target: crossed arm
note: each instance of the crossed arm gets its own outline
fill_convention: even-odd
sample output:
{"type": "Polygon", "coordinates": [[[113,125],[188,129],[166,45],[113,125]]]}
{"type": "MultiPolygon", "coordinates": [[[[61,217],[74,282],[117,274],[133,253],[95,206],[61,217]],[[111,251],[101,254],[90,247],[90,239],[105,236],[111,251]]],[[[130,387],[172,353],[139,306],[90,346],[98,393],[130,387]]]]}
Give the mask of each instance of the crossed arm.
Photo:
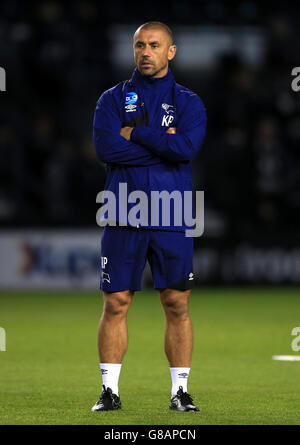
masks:
{"type": "Polygon", "coordinates": [[[118,113],[118,109],[110,92],[105,92],[100,98],[97,104],[94,116],[93,135],[94,144],[98,158],[101,162],[121,165],[126,166],[147,166],[161,163],[161,159],[146,148],[127,139],[121,136],[122,124],[118,113]]]}
{"type": "MultiPolygon", "coordinates": [[[[124,126],[126,127],[122,127],[120,131],[120,135],[126,139],[128,141],[130,141],[131,134],[134,127],[130,127],[124,126]]],[[[169,127],[166,131],[166,133],[172,134],[176,134],[176,127],[169,127]]]]}
{"type": "Polygon", "coordinates": [[[185,111],[183,114],[178,128],[171,127],[166,130],[162,129],[156,129],[142,125],[134,128],[126,126],[123,128],[117,111],[117,107],[113,107],[113,99],[107,96],[110,93],[104,93],[98,102],[95,113],[94,124],[94,142],[97,154],[100,160],[107,163],[114,163],[128,166],[151,165],[165,161],[179,162],[192,160],[196,155],[204,138],[206,125],[206,116],[203,104],[197,96],[190,105],[190,109],[185,111]]]}

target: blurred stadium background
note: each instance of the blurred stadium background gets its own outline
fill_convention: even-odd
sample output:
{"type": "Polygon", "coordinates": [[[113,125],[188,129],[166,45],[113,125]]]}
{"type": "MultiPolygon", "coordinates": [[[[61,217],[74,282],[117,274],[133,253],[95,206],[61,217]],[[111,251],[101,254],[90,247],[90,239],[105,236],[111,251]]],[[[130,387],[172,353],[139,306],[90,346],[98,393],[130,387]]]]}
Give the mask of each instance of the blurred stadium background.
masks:
{"type": "MultiPolygon", "coordinates": [[[[299,40],[300,8],[289,2],[273,4],[272,8],[261,2],[249,0],[228,3],[217,0],[194,2],[166,1],[155,10],[151,3],[138,7],[134,3],[85,1],[62,2],[51,0],[28,3],[16,0],[3,0],[0,7],[0,61],[7,74],[7,92],[0,92],[0,147],[2,160],[0,170],[0,242],[2,265],[0,273],[0,285],[74,285],[97,286],[99,259],[99,229],[95,224],[96,205],[95,196],[104,187],[105,169],[96,159],[91,136],[93,113],[97,99],[104,90],[129,77],[134,67],[131,42],[133,32],[139,24],[154,18],[167,22],[173,30],[179,53],[172,65],[177,81],[196,91],[204,101],[208,115],[207,137],[194,166],[195,189],[205,191],[205,235],[196,240],[195,271],[199,283],[294,284],[300,282],[300,149],[300,95],[291,90],[291,69],[299,64],[299,40]]],[[[151,277],[146,269],[145,285],[151,285],[151,277]]]]}
{"type": "MultiPolygon", "coordinates": [[[[292,68],[300,65],[300,6],[291,2],[264,3],[252,0],[164,1],[157,6],[153,2],[91,1],[36,1],[2,0],[0,6],[0,66],[6,69],[6,92],[0,92],[0,325],[7,330],[7,352],[0,353],[3,396],[0,411],[0,423],[100,423],[87,413],[96,396],[95,389],[99,382],[95,334],[100,313],[99,278],[101,228],[96,225],[96,194],[104,188],[105,166],[97,161],[92,141],[92,121],[96,102],[102,92],[130,76],[134,67],[131,44],[132,34],[139,25],[152,19],[166,22],[173,30],[178,53],[171,67],[178,82],[197,92],[206,106],[208,115],[207,137],[193,167],[195,189],[205,192],[205,234],[195,241],[194,270],[199,286],[191,301],[193,322],[197,325],[194,364],[196,379],[191,379],[193,392],[198,392],[205,406],[203,418],[179,420],[184,423],[299,423],[299,384],[298,363],[285,363],[283,369],[271,362],[271,354],[291,354],[291,329],[299,324],[300,243],[300,94],[291,90],[292,68]],[[256,290],[258,285],[264,285],[263,291],[256,290]]],[[[158,306],[149,305],[150,291],[145,291],[137,298],[130,314],[132,336],[138,333],[139,342],[131,342],[126,361],[133,364],[136,354],[145,359],[135,378],[131,367],[125,367],[121,390],[129,404],[129,417],[105,418],[104,422],[166,424],[180,421],[169,416],[158,417],[159,391],[157,382],[146,402],[148,413],[138,411],[130,397],[135,397],[137,379],[146,395],[148,381],[162,382],[165,389],[170,381],[163,353],[163,315],[158,306]],[[153,333],[143,331],[145,311],[156,324],[153,333]],[[149,361],[156,364],[154,374],[149,374],[149,361]]],[[[151,290],[152,278],[148,267],[144,276],[144,287],[151,290]]]]}

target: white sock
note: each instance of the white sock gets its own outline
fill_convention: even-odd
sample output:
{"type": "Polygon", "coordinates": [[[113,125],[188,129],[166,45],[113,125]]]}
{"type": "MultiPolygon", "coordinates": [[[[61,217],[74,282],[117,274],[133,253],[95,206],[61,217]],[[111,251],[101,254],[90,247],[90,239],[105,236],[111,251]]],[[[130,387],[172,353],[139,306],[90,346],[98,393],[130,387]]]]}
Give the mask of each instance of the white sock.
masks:
{"type": "Polygon", "coordinates": [[[105,385],[105,388],[111,388],[113,393],[119,396],[118,387],[119,376],[120,374],[122,364],[106,363],[100,363],[100,367],[102,376],[103,385],[105,385]]]}
{"type": "Polygon", "coordinates": [[[175,367],[170,369],[172,381],[172,388],[171,393],[172,397],[176,394],[179,388],[179,386],[182,386],[183,390],[183,392],[187,392],[187,384],[190,371],[190,368],[180,367],[175,367]]]}

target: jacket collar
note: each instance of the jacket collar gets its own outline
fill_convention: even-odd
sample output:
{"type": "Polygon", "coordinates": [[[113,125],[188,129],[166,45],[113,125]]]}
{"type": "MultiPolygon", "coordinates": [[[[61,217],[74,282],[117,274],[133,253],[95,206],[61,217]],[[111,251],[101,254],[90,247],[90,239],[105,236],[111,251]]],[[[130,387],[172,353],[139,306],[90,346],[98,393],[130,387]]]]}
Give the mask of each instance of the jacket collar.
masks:
{"type": "Polygon", "coordinates": [[[135,68],[132,75],[131,80],[132,84],[144,88],[165,88],[171,86],[174,82],[174,77],[169,67],[168,72],[165,76],[156,78],[152,77],[146,76],[141,75],[137,68],[135,68]]]}

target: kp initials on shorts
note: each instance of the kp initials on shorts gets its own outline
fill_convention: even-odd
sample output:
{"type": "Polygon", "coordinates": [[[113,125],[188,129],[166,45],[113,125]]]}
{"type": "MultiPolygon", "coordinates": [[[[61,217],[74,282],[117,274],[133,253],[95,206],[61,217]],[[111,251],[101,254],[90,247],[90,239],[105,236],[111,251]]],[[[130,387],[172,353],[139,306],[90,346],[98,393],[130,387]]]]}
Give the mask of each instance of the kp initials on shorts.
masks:
{"type": "Polygon", "coordinates": [[[101,265],[102,269],[105,269],[105,267],[108,261],[107,257],[103,256],[101,256],[101,265]]]}

